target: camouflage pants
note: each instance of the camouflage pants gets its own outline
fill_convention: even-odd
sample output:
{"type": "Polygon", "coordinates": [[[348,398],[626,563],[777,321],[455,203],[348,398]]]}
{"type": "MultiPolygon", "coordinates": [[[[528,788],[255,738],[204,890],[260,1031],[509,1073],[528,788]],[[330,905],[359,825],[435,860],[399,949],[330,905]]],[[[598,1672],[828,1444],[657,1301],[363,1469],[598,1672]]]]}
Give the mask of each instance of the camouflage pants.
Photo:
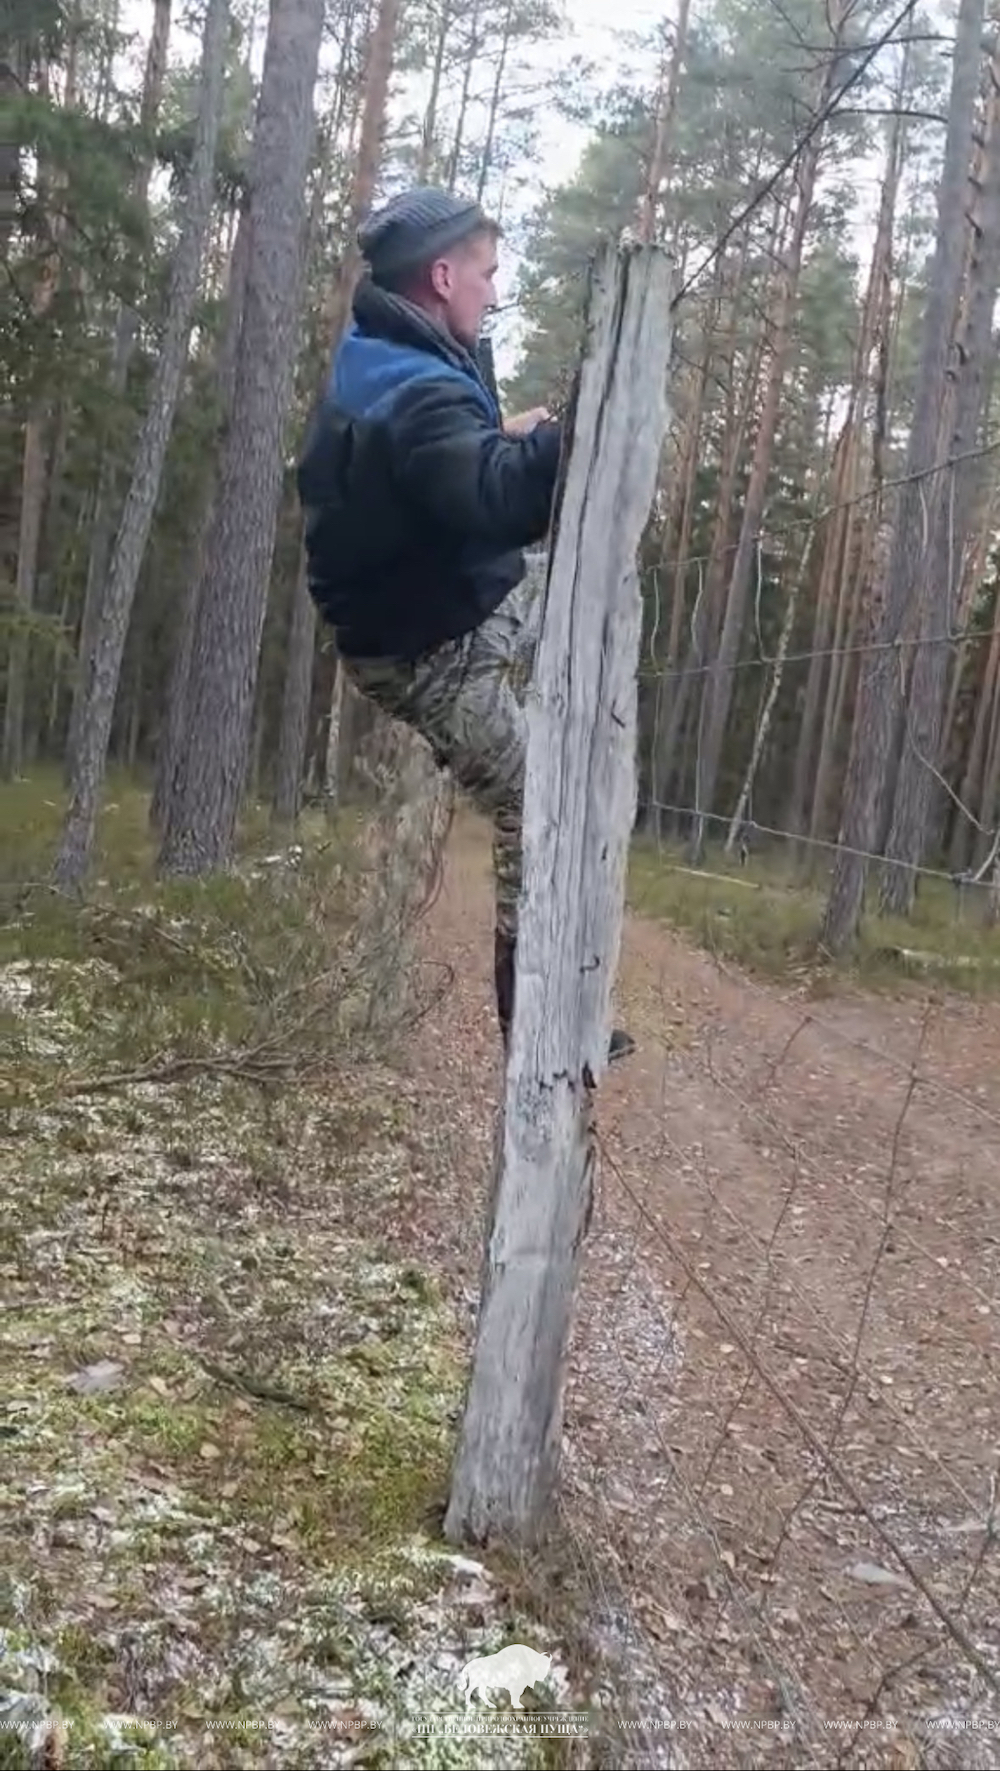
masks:
{"type": "Polygon", "coordinates": [[[524,701],[537,641],[541,603],[535,587],[525,582],[477,630],[414,661],[344,659],[344,669],[357,688],[387,713],[411,726],[427,740],[440,767],[446,768],[492,823],[497,934],[515,939],[522,866],[521,832],[526,740],[524,701]]]}

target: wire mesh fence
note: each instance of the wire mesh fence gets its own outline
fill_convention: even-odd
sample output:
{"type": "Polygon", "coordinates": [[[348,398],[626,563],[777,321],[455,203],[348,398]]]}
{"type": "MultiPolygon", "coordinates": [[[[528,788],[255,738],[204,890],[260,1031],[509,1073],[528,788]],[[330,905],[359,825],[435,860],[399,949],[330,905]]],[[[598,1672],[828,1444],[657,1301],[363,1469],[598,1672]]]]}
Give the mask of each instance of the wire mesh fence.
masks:
{"type": "Polygon", "coordinates": [[[685,1036],[634,1092],[605,1138],[602,1227],[593,1245],[574,1361],[571,1484],[599,1520],[642,1634],[658,1643],[673,1713],[648,1716],[653,1729],[673,1720],[673,1749],[682,1763],[993,1764],[997,1660],[995,1315],[996,1250],[990,1205],[1000,1167],[1000,1121],[976,1079],[988,1040],[993,1064],[1000,1055],[999,1034],[963,1008],[831,1003],[822,1012],[692,955],[670,983],[670,1007],[685,1036]]]}
{"type": "MultiPolygon", "coordinates": [[[[602,1198],[591,1239],[572,1358],[566,1438],[566,1515],[593,1568],[593,1594],[643,1668],[619,1722],[635,1763],[690,1765],[977,1766],[1000,1764],[1000,1575],[996,1557],[1000,1416],[996,1379],[1000,1262],[1000,936],[991,912],[1000,842],[982,790],[973,808],[932,769],[952,818],[969,820],[968,865],[956,869],[945,852],[910,863],[920,889],[912,922],[868,916],[852,968],[838,973],[816,941],[832,868],[844,846],[835,797],[820,824],[785,822],[807,676],[885,645],[916,655],[914,635],[859,637],[843,647],[767,643],[784,611],[767,608],[764,570],[748,643],[731,670],[754,684],[744,703],[745,736],[707,803],[698,801],[698,708],[666,795],[646,789],[631,886],[636,917],[625,950],[625,990],[642,1054],[600,1111],[602,1198]],[[777,668],[783,697],[746,789],[746,765],[777,668]]],[[[983,674],[996,634],[992,616],[974,633],[967,625],[918,642],[950,647],[954,694],[994,695],[983,674]]],[[[650,684],[677,677],[655,610],[642,673],[650,684]]],[[[875,846],[858,855],[873,874],[883,857],[875,846]]],[[[687,667],[702,685],[712,669],[704,658],[687,667]]]]}

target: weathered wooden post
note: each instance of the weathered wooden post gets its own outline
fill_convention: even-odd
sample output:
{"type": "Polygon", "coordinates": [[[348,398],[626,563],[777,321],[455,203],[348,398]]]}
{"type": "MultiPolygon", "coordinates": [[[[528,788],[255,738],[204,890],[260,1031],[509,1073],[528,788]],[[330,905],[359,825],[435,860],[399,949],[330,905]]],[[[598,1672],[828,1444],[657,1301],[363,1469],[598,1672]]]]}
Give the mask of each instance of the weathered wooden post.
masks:
{"type": "Polygon", "coordinates": [[[520,908],[515,1001],[499,1158],[474,1361],[444,1529],[453,1542],[503,1536],[529,1541],[541,1526],[557,1473],[562,1417],[563,1370],[581,1243],[589,1221],[592,1179],[591,1107],[594,1087],[605,1069],[610,1029],[610,998],[619,955],[628,849],[635,807],[636,680],[642,614],[636,556],[651,504],[667,419],[666,384],[670,337],[670,266],[659,247],[608,248],[595,267],[573,430],[528,710],[527,778],[524,811],[524,884],[520,908]]]}

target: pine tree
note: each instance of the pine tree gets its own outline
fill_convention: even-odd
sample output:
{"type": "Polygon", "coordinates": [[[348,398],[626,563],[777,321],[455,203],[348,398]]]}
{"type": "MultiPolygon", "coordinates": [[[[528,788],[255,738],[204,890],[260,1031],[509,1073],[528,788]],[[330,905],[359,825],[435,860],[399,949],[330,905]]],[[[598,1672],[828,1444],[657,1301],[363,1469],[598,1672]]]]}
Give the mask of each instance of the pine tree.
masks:
{"type": "Polygon", "coordinates": [[[164,872],[202,874],[226,865],[231,855],[245,772],[283,466],[284,434],[291,392],[304,244],[306,174],[314,140],[313,98],[323,17],[322,0],[272,0],[250,175],[250,253],[231,422],[220,467],[218,503],[209,542],[205,591],[198,608],[192,651],[185,741],[165,811],[160,867],[164,872]]]}
{"type": "Polygon", "coordinates": [[[194,148],[179,240],[170,282],[165,333],[131,481],[115,543],[93,654],[85,662],[87,678],[77,751],[70,757],[71,783],[70,801],[55,867],[55,881],[63,888],[79,885],[86,872],[91,853],[121,665],[131,610],[154,513],[187,356],[190,331],[212,203],[215,156],[222,101],[224,56],[228,18],[228,0],[209,0],[203,36],[201,86],[194,148]]]}

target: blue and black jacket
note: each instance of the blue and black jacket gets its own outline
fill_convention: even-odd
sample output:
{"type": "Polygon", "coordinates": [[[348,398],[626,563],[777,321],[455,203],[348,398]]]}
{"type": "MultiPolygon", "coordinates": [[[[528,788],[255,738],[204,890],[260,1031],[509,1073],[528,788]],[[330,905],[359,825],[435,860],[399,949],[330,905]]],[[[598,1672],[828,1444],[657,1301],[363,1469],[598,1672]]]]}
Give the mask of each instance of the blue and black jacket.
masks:
{"type": "Polygon", "coordinates": [[[364,281],[354,302],[354,323],[335,354],[330,378],[309,430],[298,472],[298,487],[305,514],[310,591],[345,656],[415,658],[480,626],[524,576],[522,549],[543,540],[548,528],[560,452],[559,425],[545,423],[524,439],[505,438],[496,394],[473,357],[413,305],[364,281]]]}

